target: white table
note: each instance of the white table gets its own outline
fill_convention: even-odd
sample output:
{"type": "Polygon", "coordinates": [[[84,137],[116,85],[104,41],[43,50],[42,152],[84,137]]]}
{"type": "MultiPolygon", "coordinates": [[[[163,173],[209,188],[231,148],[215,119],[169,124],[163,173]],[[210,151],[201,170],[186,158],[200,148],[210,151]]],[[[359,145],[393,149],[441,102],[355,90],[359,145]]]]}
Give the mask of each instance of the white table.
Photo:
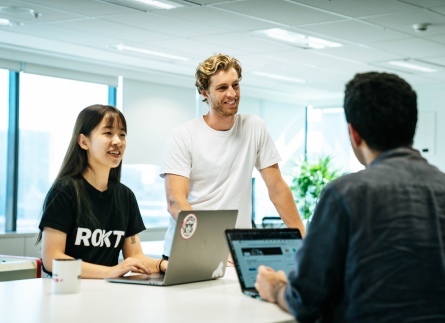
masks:
{"type": "Polygon", "coordinates": [[[280,310],[276,305],[248,297],[241,293],[234,268],[228,267],[224,278],[216,280],[165,287],[124,284],[107,282],[103,280],[93,280],[83,279],[81,283],[81,292],[77,294],[59,295],[51,294],[51,279],[32,279],[4,282],[0,282],[0,319],[1,323],[22,322],[33,323],[40,322],[50,323],[54,322],[75,323],[93,322],[97,323],[128,322],[196,322],[215,323],[222,322],[226,323],[245,322],[295,322],[292,316],[280,310]]]}

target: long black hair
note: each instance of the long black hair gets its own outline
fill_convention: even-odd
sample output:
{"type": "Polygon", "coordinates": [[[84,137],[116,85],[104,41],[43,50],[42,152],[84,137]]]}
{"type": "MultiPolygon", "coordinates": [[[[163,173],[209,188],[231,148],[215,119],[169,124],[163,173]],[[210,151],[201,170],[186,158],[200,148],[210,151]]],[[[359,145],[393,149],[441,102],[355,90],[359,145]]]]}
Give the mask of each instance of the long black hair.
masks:
{"type": "MultiPolygon", "coordinates": [[[[85,169],[89,167],[87,151],[81,148],[78,142],[79,136],[82,134],[88,138],[92,132],[105,118],[108,126],[112,126],[116,120],[119,124],[119,128],[127,130],[126,121],[124,116],[119,110],[112,106],[95,104],[85,108],[79,114],[76,120],[71,139],[60,170],[45,199],[42,210],[43,214],[52,201],[48,198],[53,190],[60,182],[62,178],[72,184],[75,190],[76,202],[76,221],[85,223],[96,224],[97,220],[91,210],[91,206],[89,200],[86,195],[86,189],[82,174],[85,169]]],[[[120,182],[122,164],[122,160],[117,167],[110,170],[109,180],[120,182]]],[[[42,232],[40,232],[37,239],[37,243],[41,242],[42,232]]]]}

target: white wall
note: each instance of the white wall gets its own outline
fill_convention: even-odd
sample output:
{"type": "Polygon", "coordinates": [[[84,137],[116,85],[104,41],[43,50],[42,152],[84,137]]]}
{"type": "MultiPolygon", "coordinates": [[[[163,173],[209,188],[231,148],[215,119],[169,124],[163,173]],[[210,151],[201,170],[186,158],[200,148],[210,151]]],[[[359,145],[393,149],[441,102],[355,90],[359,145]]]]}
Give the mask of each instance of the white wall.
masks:
{"type": "Polygon", "coordinates": [[[40,245],[35,245],[37,234],[35,233],[24,234],[18,233],[9,233],[5,234],[0,234],[0,255],[12,255],[19,256],[36,257],[40,257],[40,245]]]}
{"type": "MultiPolygon", "coordinates": [[[[128,137],[129,141],[125,158],[125,163],[132,164],[160,164],[165,140],[173,127],[196,117],[196,88],[191,85],[186,88],[131,80],[125,79],[123,89],[123,109],[127,120],[129,133],[128,137]]],[[[247,97],[242,91],[239,113],[257,115],[264,119],[285,162],[289,156],[297,154],[303,155],[304,129],[305,107],[301,102],[295,104],[284,102],[247,97]]],[[[445,172],[445,146],[441,144],[441,138],[445,138],[445,103],[445,84],[440,86],[419,86],[415,88],[418,98],[419,120],[415,138],[414,147],[421,150],[425,141],[430,143],[430,152],[422,154],[432,164],[445,172]],[[431,118],[432,112],[435,120],[432,125],[425,122],[425,118],[431,118]],[[425,138],[425,131],[429,132],[425,138]]],[[[316,107],[341,107],[343,103],[342,97],[321,103],[316,107]]],[[[199,114],[205,114],[208,110],[207,104],[200,102],[199,107],[199,114]]]]}
{"type": "Polygon", "coordinates": [[[160,164],[165,141],[169,133],[175,126],[180,124],[195,117],[195,91],[194,87],[184,88],[124,79],[123,84],[123,112],[127,120],[128,136],[128,140],[124,163],[131,164],[160,164]]]}
{"type": "MultiPolygon", "coordinates": [[[[418,120],[416,132],[414,140],[414,148],[419,150],[422,154],[429,162],[437,167],[445,173],[445,145],[442,144],[442,138],[445,138],[445,84],[441,85],[428,85],[413,87],[417,94],[418,114],[418,120]],[[423,147],[429,148],[429,152],[421,152],[423,147]]],[[[315,106],[320,108],[325,107],[343,107],[343,98],[338,99],[321,103],[315,106]]]]}
{"type": "Polygon", "coordinates": [[[418,126],[422,126],[417,128],[414,147],[419,148],[415,146],[421,141],[425,141],[422,139],[426,139],[427,143],[431,145],[433,152],[431,153],[423,153],[424,157],[432,164],[439,168],[441,171],[445,171],[445,147],[442,141],[445,137],[445,84],[438,86],[433,86],[429,85],[415,88],[417,93],[419,114],[418,126]],[[424,123],[422,118],[430,118],[431,116],[430,112],[433,112],[433,122],[424,123]],[[431,128],[433,129],[431,136],[428,134],[426,138],[422,138],[425,134],[430,132],[431,128]]]}
{"type": "MultiPolygon", "coordinates": [[[[196,117],[196,88],[192,86],[184,88],[125,79],[123,83],[123,111],[127,121],[128,133],[128,144],[125,157],[125,164],[160,164],[165,142],[171,130],[178,125],[196,117]]],[[[278,147],[283,157],[289,155],[284,149],[292,149],[292,153],[303,154],[304,148],[304,127],[305,107],[282,102],[253,98],[241,95],[239,114],[255,114],[264,119],[274,140],[278,141],[278,147]]],[[[199,115],[207,114],[208,108],[207,103],[199,102],[199,115]]]]}
{"type": "Polygon", "coordinates": [[[262,100],[261,103],[261,114],[260,114],[267,124],[270,132],[276,143],[276,144],[284,163],[294,159],[297,156],[303,156],[304,152],[305,113],[306,107],[301,104],[292,104],[266,100],[262,100]]]}

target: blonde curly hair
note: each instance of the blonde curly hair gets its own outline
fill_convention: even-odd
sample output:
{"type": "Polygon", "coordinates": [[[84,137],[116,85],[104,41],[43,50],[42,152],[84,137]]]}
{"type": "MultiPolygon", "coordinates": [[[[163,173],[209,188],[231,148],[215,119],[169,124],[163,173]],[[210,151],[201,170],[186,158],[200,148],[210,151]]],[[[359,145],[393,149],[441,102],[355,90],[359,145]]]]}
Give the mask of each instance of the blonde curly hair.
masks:
{"type": "MultiPolygon", "coordinates": [[[[230,68],[234,68],[238,75],[240,81],[242,77],[242,70],[240,62],[236,59],[232,57],[220,53],[212,56],[200,63],[196,69],[195,78],[196,82],[195,83],[199,94],[203,90],[208,90],[210,83],[210,78],[220,70],[228,71],[230,68]]],[[[205,97],[202,102],[208,102],[205,97]]]]}

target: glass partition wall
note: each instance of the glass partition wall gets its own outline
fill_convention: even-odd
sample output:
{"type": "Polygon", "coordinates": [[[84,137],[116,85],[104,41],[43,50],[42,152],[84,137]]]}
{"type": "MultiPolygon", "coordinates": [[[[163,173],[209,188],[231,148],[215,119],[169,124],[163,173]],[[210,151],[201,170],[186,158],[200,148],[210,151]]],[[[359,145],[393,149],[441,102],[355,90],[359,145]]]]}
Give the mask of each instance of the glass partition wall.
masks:
{"type": "Polygon", "coordinates": [[[9,70],[0,69],[0,232],[5,231],[6,200],[7,156],[7,144],[8,126],[9,94],[8,92],[9,88],[8,84],[9,74],[9,70]]]}
{"type": "Polygon", "coordinates": [[[40,217],[43,201],[46,194],[59,170],[69,142],[77,115],[84,108],[92,104],[108,104],[108,86],[104,85],[71,80],[25,73],[21,73],[20,77],[19,116],[19,169],[17,219],[17,231],[36,231],[40,217]]]}

